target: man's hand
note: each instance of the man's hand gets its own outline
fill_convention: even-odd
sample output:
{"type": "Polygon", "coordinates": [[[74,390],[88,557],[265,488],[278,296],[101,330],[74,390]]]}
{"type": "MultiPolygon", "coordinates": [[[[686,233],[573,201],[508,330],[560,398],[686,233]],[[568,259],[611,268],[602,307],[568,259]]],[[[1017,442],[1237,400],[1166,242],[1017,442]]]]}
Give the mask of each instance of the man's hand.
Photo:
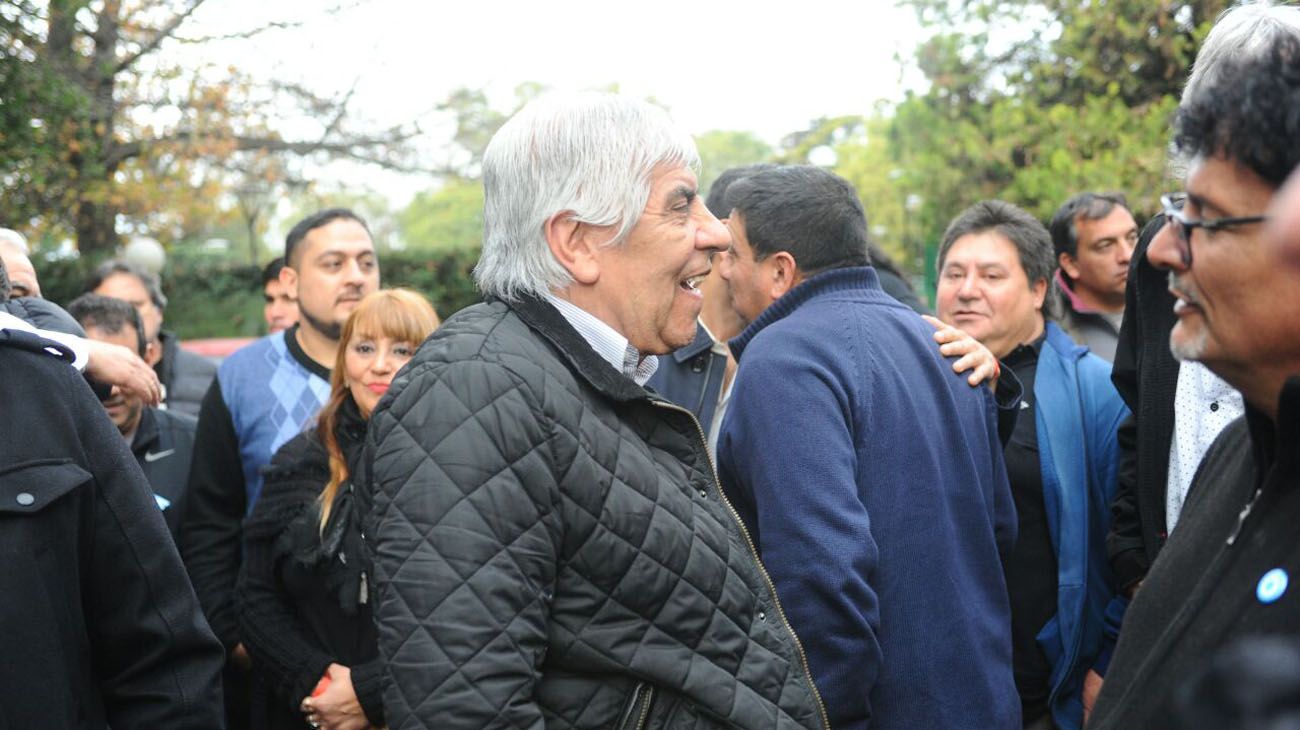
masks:
{"type": "Polygon", "coordinates": [[[350,668],[332,662],[325,672],[330,681],[328,685],[322,693],[314,697],[307,697],[302,700],[300,708],[307,717],[308,724],[326,730],[364,730],[370,726],[356,696],[350,677],[350,668]]]}
{"type": "Polygon", "coordinates": [[[1103,685],[1103,678],[1094,670],[1090,669],[1085,676],[1082,691],[1082,699],[1084,725],[1086,725],[1094,705],[1103,685]]]}
{"type": "Polygon", "coordinates": [[[141,358],[126,347],[110,343],[89,339],[85,340],[89,353],[85,371],[92,379],[105,384],[115,386],[128,394],[142,398],[146,405],[155,406],[161,401],[162,388],[156,373],[141,358]]]}
{"type": "Polygon", "coordinates": [[[935,328],[934,339],[938,343],[941,354],[947,357],[955,356],[959,358],[953,365],[954,372],[961,373],[971,371],[967,379],[970,386],[977,386],[987,382],[991,388],[995,386],[1001,370],[996,357],[983,345],[964,331],[948,324],[932,316],[922,315],[925,320],[935,328]]]}

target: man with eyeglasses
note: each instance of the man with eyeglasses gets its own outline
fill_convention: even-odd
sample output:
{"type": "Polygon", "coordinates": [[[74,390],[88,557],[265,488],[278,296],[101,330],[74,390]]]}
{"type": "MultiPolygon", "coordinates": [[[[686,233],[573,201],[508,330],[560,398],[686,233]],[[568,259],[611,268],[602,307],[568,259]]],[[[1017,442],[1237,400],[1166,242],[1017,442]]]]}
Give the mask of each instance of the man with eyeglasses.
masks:
{"type": "Polygon", "coordinates": [[[1173,535],[1126,613],[1119,642],[1089,728],[1167,727],[1169,708],[1177,690],[1205,668],[1209,657],[1233,640],[1256,635],[1300,634],[1300,582],[1300,552],[1296,538],[1300,515],[1300,276],[1263,239],[1267,212],[1276,192],[1300,160],[1300,39],[1282,34],[1252,56],[1231,61],[1181,106],[1176,125],[1175,147],[1190,161],[1184,195],[1166,196],[1167,225],[1146,253],[1152,264],[1167,271],[1177,319],[1168,341],[1179,360],[1200,362],[1242,392],[1247,413],[1228,426],[1205,455],[1173,535]]]}
{"type": "MultiPolygon", "coordinates": [[[[1176,360],[1168,347],[1169,333],[1176,321],[1173,296],[1168,289],[1167,273],[1149,262],[1146,255],[1154,240],[1174,235],[1161,213],[1145,227],[1134,252],[1126,292],[1125,312],[1111,378],[1133,414],[1120,428],[1121,466],[1106,549],[1118,587],[1130,598],[1137,590],[1170,534],[1174,531],[1200,461],[1221,430],[1243,413],[1245,407],[1237,390],[1199,362],[1176,360]]],[[[1285,36],[1300,38],[1300,7],[1258,5],[1239,6],[1224,13],[1217,21],[1199,51],[1182,97],[1185,103],[1218,76],[1229,60],[1256,56],[1275,38],[1285,36]]],[[[1175,154],[1170,166],[1176,169],[1186,164],[1175,154]]]]}

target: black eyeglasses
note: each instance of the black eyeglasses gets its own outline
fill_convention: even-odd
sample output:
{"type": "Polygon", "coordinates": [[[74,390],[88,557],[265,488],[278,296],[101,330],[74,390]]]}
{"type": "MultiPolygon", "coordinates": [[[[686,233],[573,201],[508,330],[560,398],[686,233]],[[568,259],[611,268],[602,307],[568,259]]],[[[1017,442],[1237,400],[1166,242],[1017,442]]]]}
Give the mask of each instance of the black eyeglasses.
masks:
{"type": "Polygon", "coordinates": [[[1215,219],[1190,219],[1182,212],[1188,197],[1186,193],[1170,193],[1161,196],[1160,200],[1167,224],[1172,226],[1184,267],[1189,269],[1192,264],[1192,256],[1191,237],[1193,229],[1200,228],[1210,231],[1222,230],[1244,225],[1265,222],[1269,216],[1224,217],[1215,219]]]}

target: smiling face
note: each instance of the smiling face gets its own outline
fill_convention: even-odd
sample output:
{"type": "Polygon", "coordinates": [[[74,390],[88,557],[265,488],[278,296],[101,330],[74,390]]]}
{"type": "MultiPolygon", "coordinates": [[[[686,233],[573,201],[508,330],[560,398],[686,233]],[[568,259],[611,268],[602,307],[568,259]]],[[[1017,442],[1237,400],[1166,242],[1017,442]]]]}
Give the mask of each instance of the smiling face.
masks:
{"type": "Polygon", "coordinates": [[[706,208],[697,191],[696,176],[689,168],[656,168],[646,208],[622,245],[602,245],[593,256],[599,273],[592,290],[591,312],[622,334],[641,354],[665,354],[692,342],[703,300],[697,283],[711,271],[710,255],[725,248],[729,240],[725,228],[706,208]]]}
{"type": "MultiPolygon", "coordinates": [[[[118,387],[113,386],[109,396],[102,403],[111,421],[124,436],[133,436],[141,418],[144,405],[142,399],[136,396],[128,395],[118,387]]],[[[102,328],[88,325],[85,330],[89,339],[120,345],[135,353],[139,349],[139,336],[134,326],[124,325],[114,334],[102,328]]]]}
{"type": "Polygon", "coordinates": [[[1076,219],[1077,241],[1076,256],[1063,252],[1059,258],[1060,267],[1072,280],[1075,293],[1091,308],[1103,311],[1121,311],[1124,306],[1129,264],[1138,236],[1138,229],[1131,212],[1117,204],[1106,216],[1092,221],[1081,216],[1076,219]]]}
{"type": "MultiPolygon", "coordinates": [[[[1170,291],[1178,298],[1174,308],[1178,319],[1170,334],[1171,351],[1180,359],[1200,361],[1240,389],[1241,376],[1266,363],[1284,361],[1295,356],[1297,335],[1294,316],[1281,314],[1287,304],[1300,300],[1300,285],[1292,272],[1279,265],[1263,243],[1263,225],[1256,223],[1209,231],[1198,228],[1191,231],[1192,267],[1184,266],[1175,233],[1169,225],[1152,241],[1147,253],[1152,265],[1169,270],[1170,291]]],[[[1218,157],[1198,159],[1190,167],[1186,185],[1188,196],[1183,212],[1190,220],[1264,215],[1275,190],[1251,170],[1235,162],[1218,157]]]]}
{"type": "Polygon", "coordinates": [[[1020,345],[1033,341],[1041,332],[1044,325],[1042,308],[1047,289],[1046,280],[1038,280],[1031,286],[1021,263],[1016,246],[1001,233],[991,230],[966,235],[957,239],[948,251],[941,268],[936,298],[938,318],[965,331],[985,346],[997,357],[1004,357],[1020,345]]]}
{"type": "Polygon", "coordinates": [[[418,347],[417,343],[396,340],[387,336],[372,337],[364,334],[356,334],[349,340],[344,357],[345,382],[363,417],[367,419],[380,399],[387,391],[396,372],[411,359],[418,347]]]}
{"type": "Polygon", "coordinates": [[[300,322],[332,340],[339,338],[342,325],[361,299],[379,287],[379,269],[371,237],[359,222],[349,219],[336,219],[308,232],[294,252],[293,268],[286,266],[281,273],[281,280],[298,303],[300,322]]]}

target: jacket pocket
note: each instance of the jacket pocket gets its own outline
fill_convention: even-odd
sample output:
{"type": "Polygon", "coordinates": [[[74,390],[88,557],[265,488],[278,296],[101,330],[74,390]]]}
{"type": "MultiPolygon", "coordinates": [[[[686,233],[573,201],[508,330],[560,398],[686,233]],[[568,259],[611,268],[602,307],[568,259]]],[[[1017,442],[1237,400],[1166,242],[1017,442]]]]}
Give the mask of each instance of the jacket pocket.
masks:
{"type": "Polygon", "coordinates": [[[23,463],[0,472],[0,514],[29,514],[39,512],[69,492],[92,479],[92,475],[80,466],[67,460],[43,460],[23,463]]]}
{"type": "Polygon", "coordinates": [[[631,694],[627,704],[620,716],[620,720],[617,726],[620,730],[644,730],[653,704],[655,691],[653,685],[643,682],[637,685],[631,694]]]}

